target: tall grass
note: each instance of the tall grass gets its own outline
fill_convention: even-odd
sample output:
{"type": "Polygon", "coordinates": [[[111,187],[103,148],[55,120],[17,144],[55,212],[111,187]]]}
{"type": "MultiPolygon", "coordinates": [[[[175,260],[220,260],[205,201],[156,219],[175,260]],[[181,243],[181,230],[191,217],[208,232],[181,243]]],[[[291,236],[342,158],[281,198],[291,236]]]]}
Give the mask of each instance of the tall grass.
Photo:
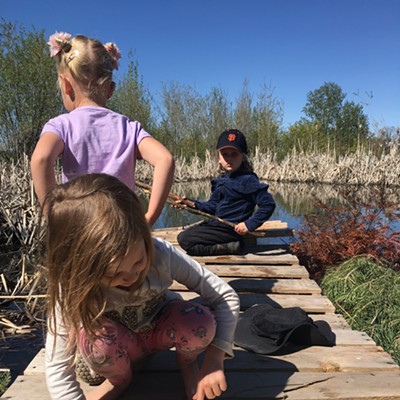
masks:
{"type": "Polygon", "coordinates": [[[0,396],[5,392],[9,385],[11,380],[11,376],[10,372],[6,371],[0,371],[0,396]]]}
{"type": "Polygon", "coordinates": [[[354,329],[365,332],[371,336],[377,344],[383,347],[400,366],[400,274],[395,272],[392,268],[371,258],[361,257],[355,257],[338,266],[330,268],[325,275],[321,284],[324,294],[332,301],[336,308],[346,319],[354,329]]]}

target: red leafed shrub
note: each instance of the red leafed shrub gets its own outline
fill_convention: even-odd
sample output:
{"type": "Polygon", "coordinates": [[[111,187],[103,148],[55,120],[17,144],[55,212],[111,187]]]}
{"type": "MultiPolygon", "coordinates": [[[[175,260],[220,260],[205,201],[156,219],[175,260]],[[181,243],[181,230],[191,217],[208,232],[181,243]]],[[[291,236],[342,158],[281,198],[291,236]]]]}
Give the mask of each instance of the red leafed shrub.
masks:
{"type": "Polygon", "coordinates": [[[395,270],[400,271],[400,232],[391,232],[388,221],[400,218],[398,212],[390,211],[391,207],[376,201],[369,204],[361,203],[354,199],[347,199],[347,206],[341,205],[331,207],[318,202],[317,206],[318,212],[304,216],[304,221],[301,230],[297,232],[298,240],[291,245],[291,250],[307,268],[313,278],[318,280],[323,277],[326,269],[330,266],[339,264],[355,256],[368,255],[380,260],[384,260],[395,270]]]}

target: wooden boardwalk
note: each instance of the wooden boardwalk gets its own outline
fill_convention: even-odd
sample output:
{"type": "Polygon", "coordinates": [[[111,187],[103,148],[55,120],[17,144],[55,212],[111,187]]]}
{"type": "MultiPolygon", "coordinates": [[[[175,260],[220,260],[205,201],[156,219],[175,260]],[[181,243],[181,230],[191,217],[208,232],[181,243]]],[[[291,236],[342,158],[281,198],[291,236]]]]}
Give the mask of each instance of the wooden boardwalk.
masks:
{"type": "MultiPolygon", "coordinates": [[[[390,356],[365,333],[352,330],[342,316],[336,314],[331,301],[321,294],[321,289],[309,276],[307,270],[301,265],[296,257],[272,245],[269,250],[238,256],[199,257],[198,261],[230,283],[240,295],[242,311],[255,304],[266,303],[277,304],[283,307],[300,306],[316,321],[321,319],[329,324],[336,337],[336,345],[332,347],[314,346],[283,355],[260,356],[235,347],[235,358],[225,361],[228,389],[220,399],[263,400],[269,399],[312,400],[332,399],[385,400],[400,399],[400,369],[390,356]]],[[[139,368],[131,387],[120,399],[151,400],[184,400],[183,385],[175,359],[173,350],[158,353],[139,368]]],[[[43,365],[44,350],[42,350],[23,373],[4,394],[2,399],[49,400],[44,380],[43,365]]],[[[176,244],[177,229],[155,230],[155,236],[162,237],[176,244]]],[[[192,299],[198,296],[175,282],[172,289],[180,292],[185,299],[192,299]]],[[[270,236],[285,234],[285,230],[275,227],[270,236]]],[[[83,384],[84,390],[89,388],[83,384]]]]}

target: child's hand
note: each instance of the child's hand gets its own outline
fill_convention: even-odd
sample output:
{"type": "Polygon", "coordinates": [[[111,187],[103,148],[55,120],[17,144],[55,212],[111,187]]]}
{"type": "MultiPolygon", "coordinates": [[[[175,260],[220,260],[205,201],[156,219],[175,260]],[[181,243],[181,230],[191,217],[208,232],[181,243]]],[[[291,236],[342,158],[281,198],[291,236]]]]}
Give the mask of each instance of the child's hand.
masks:
{"type": "Polygon", "coordinates": [[[227,384],[223,370],[217,370],[206,375],[200,379],[197,386],[197,390],[194,396],[193,395],[193,400],[198,400],[213,399],[220,396],[227,388],[227,384]]]}
{"type": "Polygon", "coordinates": [[[220,396],[227,388],[227,384],[224,372],[223,363],[225,353],[211,345],[207,351],[200,371],[200,375],[195,395],[193,396],[193,400],[198,400],[213,399],[220,396]]]}
{"type": "Polygon", "coordinates": [[[235,229],[235,232],[241,235],[243,235],[250,231],[249,230],[244,222],[240,222],[242,223],[237,224],[234,229],[235,229]]]}
{"type": "Polygon", "coordinates": [[[195,203],[192,201],[187,199],[186,196],[183,196],[183,197],[175,201],[175,203],[185,205],[191,208],[196,208],[195,203]]]}

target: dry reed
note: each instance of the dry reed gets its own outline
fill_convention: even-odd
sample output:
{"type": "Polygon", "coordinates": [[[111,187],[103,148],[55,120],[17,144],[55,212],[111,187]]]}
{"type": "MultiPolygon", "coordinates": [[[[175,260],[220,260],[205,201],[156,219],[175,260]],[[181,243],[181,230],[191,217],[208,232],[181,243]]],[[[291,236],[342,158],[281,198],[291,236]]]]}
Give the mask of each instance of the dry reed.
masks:
{"type": "MultiPolygon", "coordinates": [[[[293,150],[283,161],[278,161],[272,152],[262,153],[256,148],[251,158],[255,170],[260,178],[272,182],[289,182],[320,183],[338,185],[346,184],[361,185],[399,186],[400,166],[400,146],[396,143],[392,143],[381,157],[374,155],[372,151],[368,151],[361,148],[354,153],[338,157],[334,153],[300,152],[293,150]]],[[[186,182],[196,180],[207,180],[216,176],[217,168],[214,152],[207,151],[203,162],[198,156],[188,160],[182,157],[176,158],[175,182],[186,182]]],[[[150,165],[139,161],[137,171],[138,179],[142,180],[151,176],[152,169],[150,165]]]]}
{"type": "MultiPolygon", "coordinates": [[[[39,208],[35,198],[30,173],[28,156],[26,156],[17,163],[0,162],[0,311],[2,310],[1,305],[19,299],[24,301],[24,307],[31,320],[35,320],[34,310],[44,290],[41,279],[37,232],[39,208]]],[[[367,151],[360,150],[355,153],[337,158],[334,154],[293,152],[279,163],[273,153],[261,153],[257,147],[251,158],[256,172],[261,179],[273,184],[270,189],[273,194],[279,191],[279,182],[298,182],[318,184],[323,183],[334,185],[353,184],[359,191],[360,185],[380,185],[380,187],[399,187],[400,165],[400,155],[399,146],[394,142],[380,158],[367,151]]],[[[187,160],[181,157],[176,160],[175,182],[173,190],[179,195],[184,195],[186,186],[179,185],[184,182],[196,181],[196,191],[192,194],[194,198],[208,197],[210,189],[209,180],[217,175],[215,152],[207,150],[204,161],[198,157],[187,160]]],[[[140,181],[151,181],[152,168],[148,163],[138,162],[136,176],[140,181]]],[[[324,191],[327,197],[337,198],[340,191],[333,186],[328,186],[324,191]]],[[[303,189],[311,199],[315,196],[314,190],[308,185],[303,189]]],[[[291,193],[281,193],[283,197],[290,200],[291,193]]],[[[24,332],[25,327],[19,329],[24,332]]]]}

